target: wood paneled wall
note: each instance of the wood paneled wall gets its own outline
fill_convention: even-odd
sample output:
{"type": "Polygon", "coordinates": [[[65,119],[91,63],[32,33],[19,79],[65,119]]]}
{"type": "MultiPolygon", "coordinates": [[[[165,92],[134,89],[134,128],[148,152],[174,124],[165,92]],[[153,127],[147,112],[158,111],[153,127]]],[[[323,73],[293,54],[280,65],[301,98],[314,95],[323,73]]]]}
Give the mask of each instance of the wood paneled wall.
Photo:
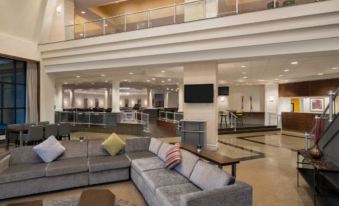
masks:
{"type": "Polygon", "coordinates": [[[284,97],[313,96],[327,96],[330,90],[337,90],[335,89],[339,87],[339,78],[335,78],[337,79],[331,79],[321,80],[302,82],[284,84],[280,84],[279,87],[279,95],[280,97],[284,97]]]}
{"type": "Polygon", "coordinates": [[[282,128],[283,130],[294,131],[303,133],[308,132],[312,129],[314,121],[315,115],[317,115],[318,114],[310,113],[297,113],[287,112],[283,112],[281,117],[282,119],[282,128]]]}

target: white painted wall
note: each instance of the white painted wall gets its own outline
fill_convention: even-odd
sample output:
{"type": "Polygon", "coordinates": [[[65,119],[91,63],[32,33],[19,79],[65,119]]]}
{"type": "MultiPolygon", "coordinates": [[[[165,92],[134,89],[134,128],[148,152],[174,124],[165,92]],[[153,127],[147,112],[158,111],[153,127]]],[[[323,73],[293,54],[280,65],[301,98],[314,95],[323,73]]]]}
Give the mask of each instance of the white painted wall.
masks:
{"type": "Polygon", "coordinates": [[[128,96],[126,95],[120,96],[120,107],[124,107],[125,105],[125,100],[128,99],[128,107],[133,107],[138,101],[138,99],[141,99],[141,106],[143,107],[147,107],[148,103],[148,101],[147,94],[143,94],[141,95],[128,95],[128,96]]]}
{"type": "Polygon", "coordinates": [[[207,128],[205,140],[204,139],[205,144],[204,146],[208,149],[214,150],[217,149],[218,135],[218,113],[217,90],[217,62],[201,62],[199,63],[192,63],[184,65],[184,84],[214,84],[214,103],[184,103],[183,107],[184,115],[184,120],[197,120],[206,121],[206,126],[207,128]]]}
{"type": "Polygon", "coordinates": [[[279,85],[277,84],[268,84],[270,85],[265,85],[265,125],[274,124],[272,125],[277,124],[277,116],[275,115],[269,115],[272,114],[277,114],[278,112],[279,91],[279,85]]]}
{"type": "Polygon", "coordinates": [[[265,110],[265,87],[262,85],[253,85],[249,86],[245,85],[247,86],[230,86],[229,89],[229,96],[219,96],[218,99],[218,107],[219,111],[234,110],[238,111],[242,111],[241,106],[241,97],[244,96],[244,107],[243,111],[245,112],[249,112],[250,110],[250,96],[252,96],[252,100],[253,112],[264,112],[265,110]]]}

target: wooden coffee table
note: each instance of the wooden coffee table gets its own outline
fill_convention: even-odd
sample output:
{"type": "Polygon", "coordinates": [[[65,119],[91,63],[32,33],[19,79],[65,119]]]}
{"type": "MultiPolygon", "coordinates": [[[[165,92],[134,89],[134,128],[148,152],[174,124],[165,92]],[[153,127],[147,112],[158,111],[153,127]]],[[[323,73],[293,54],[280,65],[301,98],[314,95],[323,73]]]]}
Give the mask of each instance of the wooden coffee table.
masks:
{"type": "Polygon", "coordinates": [[[114,206],[115,202],[115,196],[110,190],[104,189],[90,189],[82,192],[79,202],[78,206],[114,206]]]}
{"type": "Polygon", "coordinates": [[[181,148],[190,152],[198,156],[203,159],[205,159],[215,164],[220,168],[231,165],[231,172],[233,177],[236,177],[236,163],[237,165],[240,161],[238,159],[234,159],[218,153],[219,152],[202,149],[199,153],[194,145],[182,144],[181,143],[181,148]]]}

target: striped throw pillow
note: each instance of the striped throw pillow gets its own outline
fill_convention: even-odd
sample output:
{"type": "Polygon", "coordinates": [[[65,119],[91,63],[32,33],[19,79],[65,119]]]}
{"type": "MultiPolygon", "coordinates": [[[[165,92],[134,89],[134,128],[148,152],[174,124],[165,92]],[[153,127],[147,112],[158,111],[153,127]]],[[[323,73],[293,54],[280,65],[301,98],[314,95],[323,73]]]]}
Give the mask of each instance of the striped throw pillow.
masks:
{"type": "Polygon", "coordinates": [[[170,147],[166,153],[165,168],[170,169],[174,168],[177,165],[181,163],[181,159],[180,144],[178,143],[170,147]]]}

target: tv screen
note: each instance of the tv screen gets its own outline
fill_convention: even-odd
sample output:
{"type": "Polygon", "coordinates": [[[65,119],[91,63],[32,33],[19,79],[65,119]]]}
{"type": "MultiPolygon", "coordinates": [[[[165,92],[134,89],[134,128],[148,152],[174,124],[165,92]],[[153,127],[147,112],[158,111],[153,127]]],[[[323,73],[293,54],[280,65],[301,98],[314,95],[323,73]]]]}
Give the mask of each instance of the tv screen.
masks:
{"type": "Polygon", "coordinates": [[[196,84],[192,85],[184,85],[184,99],[185,103],[213,103],[214,95],[214,91],[213,84],[196,84]]]}
{"type": "Polygon", "coordinates": [[[221,87],[218,87],[218,96],[228,96],[229,94],[229,87],[225,86],[221,87]]]}

